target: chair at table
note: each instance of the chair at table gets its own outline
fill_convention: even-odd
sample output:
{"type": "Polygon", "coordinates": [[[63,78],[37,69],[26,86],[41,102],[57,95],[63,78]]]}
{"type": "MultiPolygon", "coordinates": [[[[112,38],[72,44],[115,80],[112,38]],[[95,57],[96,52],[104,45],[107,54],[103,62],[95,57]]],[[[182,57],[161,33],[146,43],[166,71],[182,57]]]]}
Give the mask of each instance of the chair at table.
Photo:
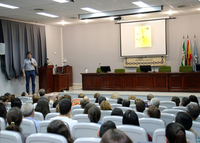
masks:
{"type": "Polygon", "coordinates": [[[45,118],[45,120],[50,120],[52,118],[59,116],[60,113],[48,113],[45,118]]]}
{"type": "Polygon", "coordinates": [[[21,134],[17,132],[13,131],[1,130],[0,133],[0,143],[24,143],[24,140],[21,134]]]}
{"type": "Polygon", "coordinates": [[[101,138],[79,138],[75,140],[74,143],[100,143],[101,142],[101,138]]]}
{"type": "Polygon", "coordinates": [[[193,70],[193,66],[180,66],[179,71],[180,72],[192,72],[193,70]]]}
{"type": "Polygon", "coordinates": [[[47,129],[48,125],[52,122],[49,120],[44,120],[46,121],[41,121],[38,126],[38,133],[47,133],[47,129]]]}
{"type": "Polygon", "coordinates": [[[171,109],[176,106],[175,102],[171,101],[160,101],[160,106],[165,106],[169,109],[171,109]]]}
{"type": "Polygon", "coordinates": [[[175,115],[174,114],[164,113],[161,112],[161,119],[165,121],[166,125],[167,125],[175,120],[175,115]]]}
{"type": "Polygon", "coordinates": [[[4,118],[0,117],[0,128],[1,130],[5,130],[6,126],[6,122],[4,118]]]}
{"type": "Polygon", "coordinates": [[[43,121],[44,119],[44,117],[42,113],[38,112],[34,112],[34,119],[38,121],[43,121]]]}
{"type": "Polygon", "coordinates": [[[76,120],[80,123],[85,123],[83,122],[87,123],[90,123],[90,119],[88,118],[88,114],[81,114],[73,116],[73,120],[76,120]]]}
{"type": "Polygon", "coordinates": [[[171,72],[171,66],[159,66],[159,72],[171,72]]]}
{"type": "Polygon", "coordinates": [[[122,121],[123,117],[121,116],[105,116],[102,120],[102,124],[108,121],[111,121],[115,123],[115,125],[122,125],[122,121]]]}
{"type": "Polygon", "coordinates": [[[115,71],[113,72],[118,73],[125,73],[125,69],[115,69],[115,71]]]}
{"type": "Polygon", "coordinates": [[[27,119],[23,119],[21,125],[20,126],[22,129],[22,134],[24,135],[28,135],[38,132],[36,130],[36,126],[34,121],[27,119]]]}

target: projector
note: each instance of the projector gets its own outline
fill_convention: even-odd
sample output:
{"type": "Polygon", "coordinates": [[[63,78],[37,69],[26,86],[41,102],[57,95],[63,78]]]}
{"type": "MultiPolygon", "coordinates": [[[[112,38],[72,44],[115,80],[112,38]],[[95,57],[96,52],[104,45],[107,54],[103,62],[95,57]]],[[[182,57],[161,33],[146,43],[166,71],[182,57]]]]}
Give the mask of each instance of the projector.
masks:
{"type": "Polygon", "coordinates": [[[121,21],[122,19],[120,16],[113,19],[116,21],[121,21]]]}

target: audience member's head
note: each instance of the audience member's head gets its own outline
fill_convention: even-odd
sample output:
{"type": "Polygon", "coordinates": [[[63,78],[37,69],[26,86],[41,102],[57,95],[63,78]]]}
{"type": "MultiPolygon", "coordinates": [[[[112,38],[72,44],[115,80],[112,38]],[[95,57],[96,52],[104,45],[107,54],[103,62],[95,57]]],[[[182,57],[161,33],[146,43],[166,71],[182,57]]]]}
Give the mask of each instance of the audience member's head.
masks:
{"type": "Polygon", "coordinates": [[[181,106],[187,107],[186,106],[190,103],[190,99],[187,97],[183,97],[181,102],[181,106]]]}
{"type": "Polygon", "coordinates": [[[88,101],[89,103],[89,97],[87,96],[86,95],[83,99],[88,101]]]}
{"type": "Polygon", "coordinates": [[[88,111],[88,117],[90,120],[90,122],[97,123],[98,123],[101,117],[101,112],[99,108],[95,106],[92,106],[88,111]]]}
{"type": "Polygon", "coordinates": [[[160,100],[156,98],[152,98],[151,101],[152,106],[154,106],[158,108],[159,108],[160,102],[160,100]]]}
{"type": "Polygon", "coordinates": [[[83,113],[84,114],[88,114],[88,112],[91,107],[95,106],[95,104],[89,103],[85,106],[83,113]]]}
{"type": "Polygon", "coordinates": [[[53,104],[53,108],[57,108],[55,107],[59,104],[59,100],[56,100],[53,104]]]}
{"type": "Polygon", "coordinates": [[[168,124],[165,131],[166,143],[187,143],[185,130],[183,126],[181,124],[177,123],[171,123],[169,124],[168,124]]]}
{"type": "Polygon", "coordinates": [[[138,101],[143,101],[139,98],[137,98],[135,99],[135,103],[136,105],[138,101]]]}
{"type": "Polygon", "coordinates": [[[129,107],[130,105],[130,100],[128,99],[124,99],[122,103],[122,106],[125,107],[129,107]]]}
{"type": "Polygon", "coordinates": [[[58,134],[64,136],[68,142],[69,143],[73,143],[74,141],[71,136],[70,129],[69,131],[68,125],[67,127],[65,123],[62,122],[64,121],[59,120],[55,120],[53,121],[48,125],[47,130],[48,133],[58,134]]]}
{"type": "Polygon", "coordinates": [[[98,99],[99,103],[100,106],[101,104],[102,101],[106,101],[106,98],[102,96],[101,95],[98,99]]]}
{"type": "Polygon", "coordinates": [[[11,106],[12,108],[15,107],[19,107],[17,108],[21,109],[22,103],[20,99],[18,98],[14,98],[11,102],[11,106]]]}
{"type": "Polygon", "coordinates": [[[22,107],[22,109],[21,110],[24,117],[34,117],[34,110],[35,112],[34,107],[33,105],[29,103],[25,103],[22,107]]]}
{"type": "Polygon", "coordinates": [[[43,114],[44,118],[45,118],[48,113],[50,113],[49,106],[49,104],[47,100],[45,99],[39,99],[39,100],[35,109],[36,112],[39,112],[43,114]]]}
{"type": "Polygon", "coordinates": [[[123,132],[119,130],[115,129],[111,129],[109,130],[105,133],[104,134],[102,137],[102,139],[100,143],[132,143],[132,142],[128,136],[123,132]]]}
{"type": "Polygon", "coordinates": [[[100,109],[103,110],[112,110],[112,108],[109,102],[105,101],[103,101],[100,106],[100,109]]]}
{"type": "Polygon", "coordinates": [[[190,117],[191,116],[184,112],[178,112],[176,118],[175,117],[175,122],[181,124],[185,129],[186,130],[190,130],[190,129],[192,126],[192,118],[190,117]]]}
{"type": "Polygon", "coordinates": [[[10,94],[9,97],[9,102],[11,102],[14,98],[15,100],[15,95],[14,94],[10,94]]]}
{"type": "Polygon", "coordinates": [[[137,112],[143,112],[145,109],[145,103],[142,99],[142,101],[138,101],[136,104],[136,108],[137,112]]]}
{"type": "Polygon", "coordinates": [[[111,114],[111,116],[123,116],[123,111],[119,108],[114,108],[111,114]]]}
{"type": "Polygon", "coordinates": [[[3,103],[5,107],[6,106],[8,105],[9,97],[5,96],[1,96],[0,99],[3,103]]]}
{"type": "Polygon", "coordinates": [[[20,127],[22,120],[22,113],[20,109],[16,107],[12,107],[14,108],[11,108],[7,114],[6,119],[6,120],[9,125],[10,126],[7,126],[6,130],[16,131],[17,132],[21,133],[21,129],[20,127]]]}
{"type": "Polygon", "coordinates": [[[50,102],[53,103],[55,102],[56,98],[54,94],[50,94],[49,97],[50,102]]]}
{"type": "Polygon", "coordinates": [[[117,104],[122,104],[123,100],[122,98],[118,98],[117,100],[117,104]]]}
{"type": "Polygon", "coordinates": [[[29,97],[28,93],[26,92],[22,92],[21,96],[29,97]]]}
{"type": "Polygon", "coordinates": [[[96,98],[100,97],[100,93],[95,93],[94,96],[94,98],[96,98]]]}
{"type": "Polygon", "coordinates": [[[1,99],[0,101],[0,117],[4,118],[6,121],[6,117],[7,111],[3,101],[1,99]]]}
{"type": "Polygon", "coordinates": [[[98,133],[98,136],[101,137],[103,136],[105,132],[111,129],[116,129],[116,127],[115,123],[111,121],[106,121],[108,122],[105,122],[102,124],[98,133]]]}
{"type": "Polygon", "coordinates": [[[71,102],[71,96],[67,94],[66,94],[62,97],[69,99],[71,102]]]}
{"type": "Polygon", "coordinates": [[[39,92],[40,97],[44,96],[46,92],[45,89],[40,89],[39,92]]]}
{"type": "Polygon", "coordinates": [[[190,115],[192,119],[192,120],[196,120],[198,117],[200,112],[200,108],[197,103],[192,103],[194,102],[190,103],[186,106],[186,113],[190,115]]]}
{"type": "Polygon", "coordinates": [[[132,110],[128,110],[124,113],[123,118],[123,119],[122,123],[125,124],[131,125],[140,126],[137,114],[132,110]]]}
{"type": "Polygon", "coordinates": [[[116,99],[120,98],[120,97],[119,93],[114,93],[112,94],[110,99],[116,99]]]}
{"type": "Polygon", "coordinates": [[[130,100],[135,100],[137,98],[133,95],[131,95],[127,98],[130,100]]]}
{"type": "Polygon", "coordinates": [[[189,96],[190,102],[196,102],[198,105],[199,103],[198,99],[195,95],[191,95],[189,96]]]}
{"type": "Polygon", "coordinates": [[[172,101],[176,103],[176,106],[179,106],[180,102],[180,101],[179,97],[175,96],[173,96],[171,100],[172,101]]]}
{"type": "Polygon", "coordinates": [[[6,93],[3,95],[9,97],[9,95],[12,95],[10,93],[6,93]]]}
{"type": "Polygon", "coordinates": [[[158,120],[161,116],[161,113],[159,109],[158,108],[154,106],[150,106],[147,111],[148,116],[152,118],[158,118],[158,120]]]}
{"type": "Polygon", "coordinates": [[[81,108],[85,108],[85,107],[89,102],[87,100],[83,100],[80,102],[81,108]]]}
{"type": "Polygon", "coordinates": [[[147,100],[149,100],[149,101],[153,98],[154,98],[153,94],[148,94],[147,96],[147,100]]]}
{"type": "Polygon", "coordinates": [[[35,94],[32,96],[33,104],[37,103],[40,97],[39,95],[35,94]]]}
{"type": "Polygon", "coordinates": [[[85,94],[81,93],[79,95],[78,93],[78,98],[84,98],[85,96],[85,94]]]}
{"type": "Polygon", "coordinates": [[[59,106],[60,114],[62,115],[69,116],[69,114],[71,110],[71,106],[72,104],[70,100],[68,99],[64,99],[60,101],[59,102],[59,106]]]}

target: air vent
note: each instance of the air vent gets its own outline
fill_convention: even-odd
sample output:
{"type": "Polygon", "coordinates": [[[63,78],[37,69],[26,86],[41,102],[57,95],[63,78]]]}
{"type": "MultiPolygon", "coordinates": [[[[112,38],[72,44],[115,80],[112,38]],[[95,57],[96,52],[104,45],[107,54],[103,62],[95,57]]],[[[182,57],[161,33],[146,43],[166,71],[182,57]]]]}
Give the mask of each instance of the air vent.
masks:
{"type": "Polygon", "coordinates": [[[183,8],[187,6],[185,5],[179,5],[181,6],[177,6],[177,8],[183,8]]]}

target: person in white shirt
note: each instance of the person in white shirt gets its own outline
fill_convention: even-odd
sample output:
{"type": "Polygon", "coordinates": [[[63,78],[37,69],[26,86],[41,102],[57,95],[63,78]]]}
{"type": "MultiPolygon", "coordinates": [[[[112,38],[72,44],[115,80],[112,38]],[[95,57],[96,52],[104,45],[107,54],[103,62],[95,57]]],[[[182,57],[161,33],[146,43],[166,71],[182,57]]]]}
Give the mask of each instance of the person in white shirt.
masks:
{"type": "Polygon", "coordinates": [[[59,101],[59,105],[60,115],[51,119],[51,121],[56,120],[62,120],[70,129],[70,131],[72,131],[72,127],[79,122],[77,120],[73,120],[69,118],[70,116],[71,106],[72,104],[70,100],[66,99],[61,99],[63,100],[59,101]]]}

